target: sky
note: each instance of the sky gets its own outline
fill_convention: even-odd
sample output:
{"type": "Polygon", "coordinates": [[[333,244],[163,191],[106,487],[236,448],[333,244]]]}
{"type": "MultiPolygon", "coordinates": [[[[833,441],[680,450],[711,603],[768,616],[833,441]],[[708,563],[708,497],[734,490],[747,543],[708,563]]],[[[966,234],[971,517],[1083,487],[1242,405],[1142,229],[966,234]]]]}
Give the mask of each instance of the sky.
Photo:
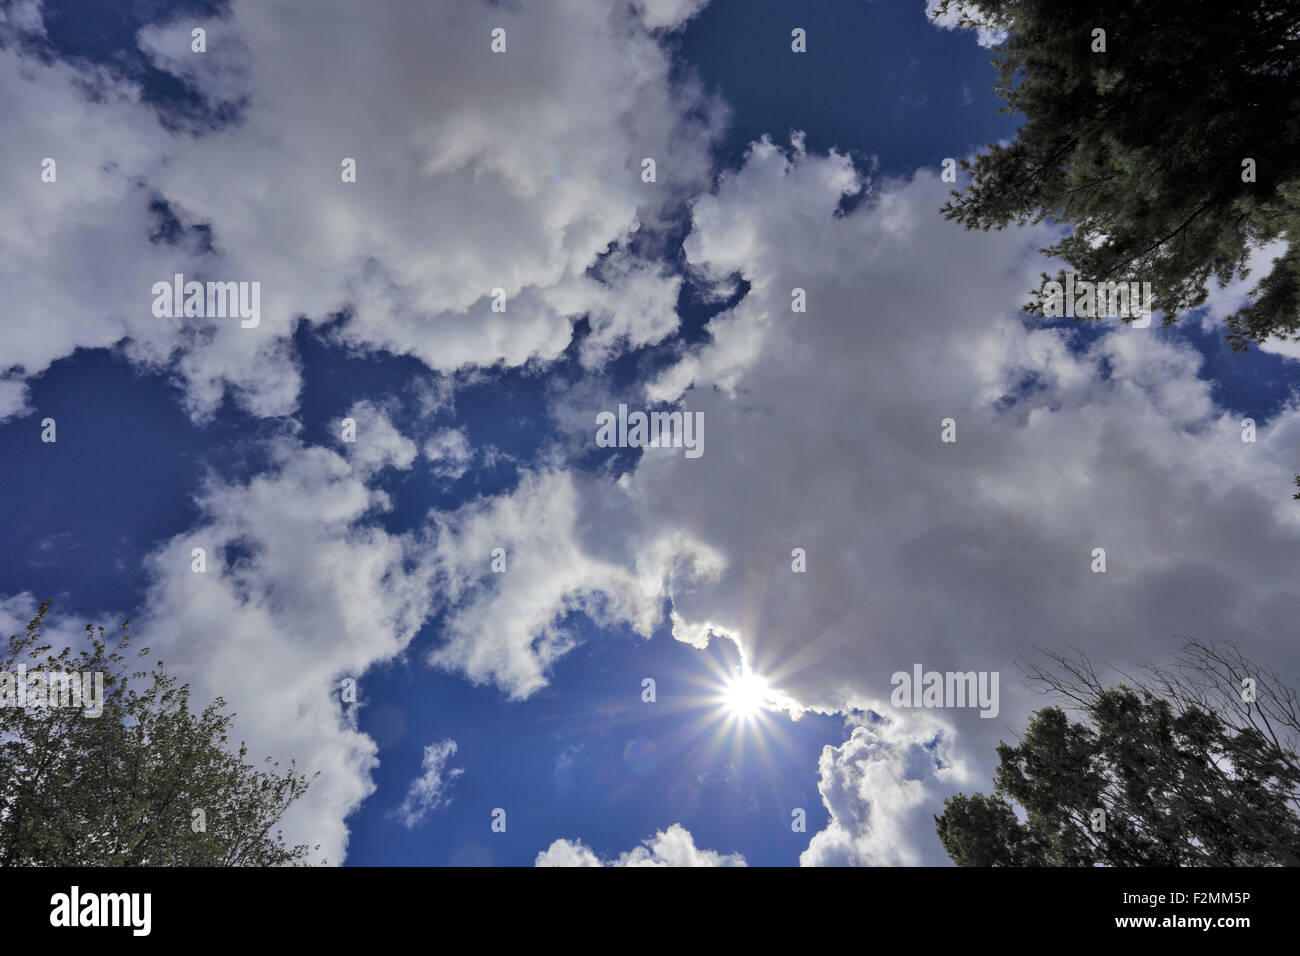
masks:
{"type": "Polygon", "coordinates": [[[132,628],[203,701],[223,696],[250,751],[321,774],[282,822],[289,842],[312,844],[330,865],[947,865],[932,820],[949,794],[988,790],[999,740],[1013,740],[1043,700],[1020,682],[1017,659],[1039,647],[1080,650],[1120,668],[1171,657],[1181,635],[1235,640],[1253,658],[1295,675],[1300,512],[1291,495],[1299,433],[1294,342],[1231,353],[1222,326],[1251,283],[1214,290],[1205,307],[1172,327],[1035,319],[1018,311],[1049,262],[1050,226],[971,234],[943,218],[942,162],[1014,136],[1018,118],[997,112],[989,33],[933,21],[924,0],[807,3],[746,0],[358,3],[0,1],[0,287],[5,294],[0,343],[0,631],[19,631],[43,599],[55,601],[51,632],[74,642],[85,621],[132,628]],[[997,709],[896,707],[891,676],[914,668],[1000,675],[997,709]],[[186,280],[259,283],[257,324],[226,316],[158,316],[154,286],[186,280]],[[698,447],[605,447],[597,423],[620,409],[680,412],[702,423],[698,447]]]}

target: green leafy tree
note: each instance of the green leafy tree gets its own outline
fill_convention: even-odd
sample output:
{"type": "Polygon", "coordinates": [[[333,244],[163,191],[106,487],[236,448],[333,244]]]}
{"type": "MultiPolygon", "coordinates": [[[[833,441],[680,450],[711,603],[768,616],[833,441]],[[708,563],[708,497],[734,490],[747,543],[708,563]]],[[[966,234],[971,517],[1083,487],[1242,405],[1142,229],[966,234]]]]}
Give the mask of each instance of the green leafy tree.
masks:
{"type": "Polygon", "coordinates": [[[280,831],[271,832],[287,808],[307,791],[310,780],[290,769],[282,775],[268,757],[263,770],[245,761],[246,747],[233,754],[227,745],[233,715],[222,714],[226,702],[219,697],[198,715],[190,711],[188,685],[177,686],[158,660],[151,671],[127,671],[149,651],[144,647],[128,662],[128,621],[114,647],[105,640],[103,628],[86,627],[88,649],[54,651],[41,634],[51,603],[45,601],[23,634],[11,636],[3,671],[16,676],[19,664],[48,674],[72,671],[103,674],[103,712],[96,718],[79,707],[0,706],[0,864],[11,866],[269,866],[305,863],[312,846],[286,846],[280,831]]]}
{"type": "Polygon", "coordinates": [[[1300,760],[1295,749],[1299,726],[1296,694],[1273,673],[1250,663],[1233,647],[1190,641],[1172,671],[1147,665],[1147,676],[1106,687],[1085,657],[1049,656],[1060,669],[1031,668],[1031,681],[1062,696],[1080,720],[1055,705],[1037,711],[1018,745],[999,744],[993,794],[957,795],[946,800],[944,814],[935,817],[938,835],[953,862],[965,866],[1300,865],[1300,760]],[[1096,827],[1098,810],[1104,811],[1104,827],[1096,827]]]}
{"type": "MultiPolygon", "coordinates": [[[[1210,277],[1222,284],[1244,275],[1251,249],[1282,238],[1286,249],[1252,291],[1253,302],[1227,318],[1231,347],[1241,351],[1272,336],[1295,337],[1300,327],[1300,7],[1290,0],[1244,0],[1230,4],[1208,0],[1097,0],[1084,11],[1047,0],[964,0],[956,5],[964,26],[982,24],[1010,32],[994,53],[1003,112],[1025,116],[1014,142],[992,146],[963,165],[973,180],[943,208],[947,218],[984,230],[1047,220],[1072,225],[1070,233],[1042,252],[1063,260],[1082,278],[1095,281],[1149,281],[1166,324],[1206,301],[1210,277]],[[1105,30],[1105,52],[1094,51],[1096,29],[1105,30]],[[1253,159],[1253,182],[1242,164],[1253,159]]],[[[1024,308],[1042,311],[1040,292],[1024,308]]],[[[954,0],[944,0],[935,16],[947,14],[954,0]]]]}

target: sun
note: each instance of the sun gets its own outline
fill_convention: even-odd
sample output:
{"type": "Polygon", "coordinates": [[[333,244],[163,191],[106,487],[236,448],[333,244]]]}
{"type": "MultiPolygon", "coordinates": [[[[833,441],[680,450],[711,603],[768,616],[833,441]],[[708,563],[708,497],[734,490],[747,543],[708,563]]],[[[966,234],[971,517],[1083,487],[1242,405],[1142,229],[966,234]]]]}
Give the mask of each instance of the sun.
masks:
{"type": "Polygon", "coordinates": [[[737,719],[747,719],[756,716],[763,708],[769,694],[768,684],[763,678],[751,671],[745,670],[734,675],[724,686],[722,696],[722,703],[728,714],[737,719]]]}

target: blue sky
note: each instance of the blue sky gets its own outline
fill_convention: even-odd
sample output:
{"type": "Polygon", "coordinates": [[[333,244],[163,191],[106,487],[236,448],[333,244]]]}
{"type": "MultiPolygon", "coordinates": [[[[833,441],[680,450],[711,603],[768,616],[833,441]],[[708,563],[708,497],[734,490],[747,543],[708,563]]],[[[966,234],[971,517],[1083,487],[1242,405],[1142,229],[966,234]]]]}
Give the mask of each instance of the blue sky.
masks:
{"type": "Polygon", "coordinates": [[[28,2],[5,5],[5,84],[31,83],[32,115],[12,116],[6,162],[34,164],[57,147],[66,205],[14,199],[14,221],[49,229],[48,254],[14,247],[13,356],[0,349],[0,454],[5,470],[0,587],[6,624],[50,597],[66,624],[131,616],[200,691],[233,700],[253,750],[322,767],[324,782],[291,820],[290,834],[351,865],[531,865],[549,846],[610,861],[646,842],[654,859],[741,857],[751,865],[944,863],[929,818],[947,792],[986,788],[993,748],[1034,706],[1012,680],[1014,654],[1051,635],[1120,657],[1207,622],[1257,638],[1262,656],[1286,654],[1280,623],[1300,605],[1284,556],[1300,530],[1286,514],[1287,438],[1298,430],[1290,346],[1232,354],[1216,324],[1237,288],[1174,329],[1120,330],[1022,319],[1016,308],[1042,265],[1043,232],[969,238],[939,219],[939,163],[1015,133],[1015,118],[998,114],[989,52],[971,32],[936,27],[922,2],[662,2],[616,8],[600,47],[559,48],[582,15],[435,3],[404,39],[392,23],[369,32],[290,5],[28,2]],[[140,281],[198,269],[217,278],[263,277],[268,303],[256,349],[224,328],[207,341],[154,331],[140,281]],[[889,674],[919,661],[1004,672],[1002,716],[883,714],[889,674]],[[622,403],[704,410],[703,464],[594,445],[590,412],[622,403]],[[727,720],[719,698],[741,648],[803,716],[769,707],[758,722],[727,720]],[[504,16],[522,73],[463,78],[455,59],[504,16]],[[430,780],[437,797],[413,823],[398,816],[429,746],[456,744],[430,780]],[[1096,539],[1114,542],[1114,593],[1069,567],[1096,539]],[[820,324],[802,333],[776,307],[803,282],[820,324]],[[1271,437],[1248,462],[1231,442],[1244,415],[1271,437]],[[359,153],[361,208],[335,182],[339,156],[359,153]],[[486,305],[494,275],[509,288],[511,325],[497,329],[486,305]],[[426,162],[427,196],[394,175],[405,151],[426,162]],[[312,43],[343,78],[316,100],[312,43]],[[636,162],[653,149],[663,172],[653,194],[636,181],[636,162]],[[196,542],[208,546],[212,581],[195,583],[186,563],[196,542]],[[963,438],[950,450],[932,440],[943,415],[956,414],[963,438]],[[204,23],[212,40],[204,60],[187,59],[190,26],[204,23]],[[334,687],[346,675],[359,680],[361,707],[340,704],[334,687]],[[505,574],[487,570],[494,540],[510,541],[505,574]],[[809,548],[807,581],[790,572],[790,548],[809,548]],[[605,146],[634,165],[618,173],[594,159],[605,146]],[[339,421],[359,421],[358,448],[339,442],[339,421]],[[808,30],[808,53],[790,52],[794,26],[808,30]],[[57,443],[38,441],[44,418],[57,420],[57,443]],[[488,827],[496,807],[509,815],[505,834],[488,827]],[[690,839],[653,842],[678,824],[690,839]]]}

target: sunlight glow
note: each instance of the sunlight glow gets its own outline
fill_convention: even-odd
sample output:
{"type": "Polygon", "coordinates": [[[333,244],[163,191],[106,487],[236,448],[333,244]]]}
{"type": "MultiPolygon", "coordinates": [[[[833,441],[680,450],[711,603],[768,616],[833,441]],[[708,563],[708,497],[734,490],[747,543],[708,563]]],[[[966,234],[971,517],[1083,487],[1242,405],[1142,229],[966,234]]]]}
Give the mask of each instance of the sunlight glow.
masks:
{"type": "Polygon", "coordinates": [[[736,674],[728,681],[723,690],[723,705],[731,716],[741,719],[747,719],[756,716],[763,707],[769,692],[767,681],[752,672],[747,671],[736,674]]]}

